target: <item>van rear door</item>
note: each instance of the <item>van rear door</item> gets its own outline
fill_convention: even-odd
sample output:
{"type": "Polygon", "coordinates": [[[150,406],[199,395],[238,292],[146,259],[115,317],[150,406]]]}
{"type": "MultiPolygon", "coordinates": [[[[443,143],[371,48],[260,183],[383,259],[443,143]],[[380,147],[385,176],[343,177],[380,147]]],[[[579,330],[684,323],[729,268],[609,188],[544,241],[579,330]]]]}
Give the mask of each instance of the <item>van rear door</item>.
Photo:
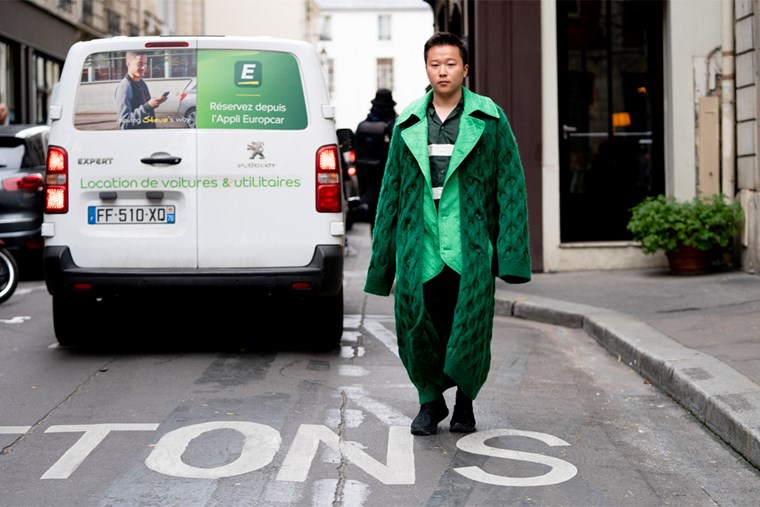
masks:
{"type": "MultiPolygon", "coordinates": [[[[205,183],[198,180],[196,155],[197,141],[196,130],[185,116],[178,113],[187,86],[196,76],[196,39],[162,38],[115,38],[89,43],[86,54],[73,52],[65,63],[81,73],[72,120],[74,127],[53,141],[67,152],[69,168],[69,213],[77,213],[76,220],[57,221],[58,232],[46,243],[54,245],[57,237],[66,238],[75,262],[82,267],[143,267],[148,268],[197,267],[197,189],[205,183]],[[157,108],[150,107],[150,100],[167,97],[157,108]],[[140,79],[129,77],[130,72],[140,72],[140,79]]],[[[64,109],[62,121],[72,112],[64,109]]]]}
{"type": "Polygon", "coordinates": [[[216,181],[219,185],[198,187],[198,261],[200,267],[233,267],[254,268],[306,266],[312,258],[317,244],[340,244],[342,237],[331,234],[330,223],[343,220],[341,213],[318,213],[315,202],[317,152],[320,146],[335,143],[334,121],[322,117],[321,106],[330,102],[313,47],[305,42],[270,40],[266,38],[239,40],[229,37],[222,39],[199,39],[198,67],[198,179],[216,181]]]}

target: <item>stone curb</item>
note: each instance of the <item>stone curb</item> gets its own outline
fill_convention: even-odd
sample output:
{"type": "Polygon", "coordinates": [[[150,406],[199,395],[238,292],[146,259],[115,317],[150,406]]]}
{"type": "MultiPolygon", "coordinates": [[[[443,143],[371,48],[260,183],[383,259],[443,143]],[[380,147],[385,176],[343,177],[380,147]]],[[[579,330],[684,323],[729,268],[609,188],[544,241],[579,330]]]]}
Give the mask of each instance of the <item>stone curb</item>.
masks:
{"type": "Polygon", "coordinates": [[[607,350],[657,387],[672,397],[754,466],[760,467],[760,387],[745,376],[714,357],[684,346],[643,322],[625,314],[596,307],[502,290],[497,290],[495,312],[499,316],[513,317],[567,327],[582,329],[607,350]]]}

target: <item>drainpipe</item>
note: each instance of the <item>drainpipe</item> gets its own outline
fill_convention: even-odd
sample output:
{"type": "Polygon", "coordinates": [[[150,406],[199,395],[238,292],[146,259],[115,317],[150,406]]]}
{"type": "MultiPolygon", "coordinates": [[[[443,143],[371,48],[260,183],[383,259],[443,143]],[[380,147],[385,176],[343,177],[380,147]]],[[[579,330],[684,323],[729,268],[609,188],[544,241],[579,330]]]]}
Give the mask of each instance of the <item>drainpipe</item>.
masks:
{"type": "Polygon", "coordinates": [[[733,200],[735,193],[735,81],[734,58],[734,0],[722,0],[722,58],[721,99],[721,192],[733,200]]]}

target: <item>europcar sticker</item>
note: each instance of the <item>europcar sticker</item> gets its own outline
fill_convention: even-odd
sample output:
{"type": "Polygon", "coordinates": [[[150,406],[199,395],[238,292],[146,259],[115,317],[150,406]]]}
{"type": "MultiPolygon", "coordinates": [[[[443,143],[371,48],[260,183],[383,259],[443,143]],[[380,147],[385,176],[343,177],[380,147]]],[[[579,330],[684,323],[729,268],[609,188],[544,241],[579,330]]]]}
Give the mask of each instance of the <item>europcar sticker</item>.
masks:
{"type": "Polygon", "coordinates": [[[300,73],[295,57],[290,53],[265,51],[201,50],[198,56],[198,128],[266,129],[271,130],[299,130],[307,127],[307,117],[300,73]]]}
{"type": "Polygon", "coordinates": [[[294,55],[283,52],[239,50],[197,50],[181,48],[176,49],[120,51],[96,53],[87,58],[83,67],[77,95],[74,124],[78,130],[129,130],[189,128],[273,130],[301,130],[307,127],[306,107],[299,67],[294,55]]]}

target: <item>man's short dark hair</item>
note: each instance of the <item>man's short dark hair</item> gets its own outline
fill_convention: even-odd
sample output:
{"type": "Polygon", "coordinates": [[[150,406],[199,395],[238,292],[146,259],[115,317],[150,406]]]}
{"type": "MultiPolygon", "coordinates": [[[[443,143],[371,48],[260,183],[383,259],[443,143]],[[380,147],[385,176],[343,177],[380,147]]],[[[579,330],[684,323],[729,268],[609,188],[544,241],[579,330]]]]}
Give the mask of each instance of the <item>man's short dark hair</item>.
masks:
{"type": "Polygon", "coordinates": [[[129,60],[137,57],[148,56],[148,53],[144,51],[134,50],[128,50],[126,51],[125,52],[125,60],[129,60]]]}
{"type": "Polygon", "coordinates": [[[427,56],[429,49],[435,46],[446,45],[454,46],[458,48],[464,65],[468,65],[468,50],[463,40],[457,36],[449,32],[435,32],[426,42],[424,46],[424,58],[427,63],[427,56]]]}

